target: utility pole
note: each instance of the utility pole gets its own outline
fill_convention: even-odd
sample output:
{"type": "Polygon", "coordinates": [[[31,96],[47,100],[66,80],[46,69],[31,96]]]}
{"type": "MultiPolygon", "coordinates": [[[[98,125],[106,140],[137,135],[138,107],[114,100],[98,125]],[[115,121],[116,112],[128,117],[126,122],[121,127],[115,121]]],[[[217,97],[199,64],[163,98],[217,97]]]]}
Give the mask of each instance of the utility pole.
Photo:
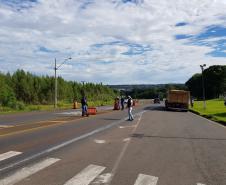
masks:
{"type": "Polygon", "coordinates": [[[57,75],[57,71],[67,60],[71,60],[73,58],[70,57],[68,58],[67,58],[58,66],[57,67],[56,58],[55,59],[55,65],[54,69],[55,73],[55,92],[54,105],[55,110],[57,107],[57,100],[58,92],[57,94],[58,90],[57,75]]]}
{"type": "Polygon", "coordinates": [[[57,106],[57,78],[56,73],[57,69],[56,62],[56,57],[55,60],[55,68],[54,66],[55,74],[55,94],[54,107],[56,110],[57,106]]]}
{"type": "Polygon", "coordinates": [[[204,72],[204,67],[206,67],[206,64],[202,64],[204,65],[200,65],[202,72],[202,82],[203,96],[203,109],[205,110],[206,109],[206,105],[205,94],[205,88],[204,77],[203,70],[204,72]]]}
{"type": "Polygon", "coordinates": [[[85,81],[81,81],[82,83],[82,96],[85,96],[85,88],[84,90],[85,81]]]}

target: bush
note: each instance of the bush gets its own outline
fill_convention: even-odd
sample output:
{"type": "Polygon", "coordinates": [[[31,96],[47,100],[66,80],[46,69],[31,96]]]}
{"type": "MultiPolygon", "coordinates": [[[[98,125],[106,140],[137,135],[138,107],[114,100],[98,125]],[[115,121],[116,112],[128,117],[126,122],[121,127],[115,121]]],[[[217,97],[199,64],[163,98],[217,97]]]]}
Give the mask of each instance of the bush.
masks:
{"type": "Polygon", "coordinates": [[[16,99],[15,95],[12,90],[8,87],[4,88],[0,91],[0,103],[2,106],[11,107],[9,108],[14,108],[14,106],[16,103],[16,99]]]}
{"type": "Polygon", "coordinates": [[[24,110],[26,108],[25,104],[21,101],[17,101],[16,104],[16,109],[19,110],[24,110]]]}

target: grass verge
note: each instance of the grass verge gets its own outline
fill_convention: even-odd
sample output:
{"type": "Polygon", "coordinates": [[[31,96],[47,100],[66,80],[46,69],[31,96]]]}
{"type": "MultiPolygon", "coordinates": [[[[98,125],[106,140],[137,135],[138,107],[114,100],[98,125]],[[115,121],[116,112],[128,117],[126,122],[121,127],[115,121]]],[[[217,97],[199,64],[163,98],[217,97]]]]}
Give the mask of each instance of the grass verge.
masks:
{"type": "Polygon", "coordinates": [[[204,111],[203,106],[203,101],[195,101],[194,104],[193,108],[190,109],[191,112],[195,113],[211,120],[222,124],[225,125],[226,125],[226,106],[224,106],[224,101],[222,100],[214,99],[212,100],[207,100],[206,103],[206,108],[204,111]]]}
{"type": "MultiPolygon", "coordinates": [[[[7,114],[20,113],[24,112],[39,111],[50,111],[54,110],[54,106],[52,105],[26,105],[22,108],[24,109],[15,109],[7,107],[1,107],[0,105],[0,115],[3,114],[7,114]]],[[[93,107],[109,105],[113,105],[114,101],[88,101],[88,105],[89,107],[93,107]]],[[[71,109],[73,108],[73,103],[69,103],[59,102],[57,107],[58,110],[71,109]]],[[[81,106],[79,102],[78,104],[78,109],[81,106]]]]}

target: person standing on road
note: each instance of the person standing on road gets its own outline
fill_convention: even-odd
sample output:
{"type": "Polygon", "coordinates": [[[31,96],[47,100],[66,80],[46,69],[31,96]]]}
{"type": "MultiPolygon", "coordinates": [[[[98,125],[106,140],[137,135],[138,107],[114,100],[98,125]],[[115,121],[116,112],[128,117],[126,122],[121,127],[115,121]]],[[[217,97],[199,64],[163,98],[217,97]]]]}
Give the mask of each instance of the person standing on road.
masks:
{"type": "Polygon", "coordinates": [[[131,121],[135,120],[134,119],[132,112],[133,101],[131,97],[132,96],[128,96],[127,106],[128,110],[128,113],[129,119],[127,120],[131,121]]]}
{"type": "Polygon", "coordinates": [[[82,110],[82,116],[86,116],[84,115],[89,116],[88,114],[87,107],[88,106],[86,97],[84,95],[81,100],[82,110]]]}
{"type": "Polygon", "coordinates": [[[121,110],[124,110],[124,97],[122,95],[121,100],[121,110]]]}

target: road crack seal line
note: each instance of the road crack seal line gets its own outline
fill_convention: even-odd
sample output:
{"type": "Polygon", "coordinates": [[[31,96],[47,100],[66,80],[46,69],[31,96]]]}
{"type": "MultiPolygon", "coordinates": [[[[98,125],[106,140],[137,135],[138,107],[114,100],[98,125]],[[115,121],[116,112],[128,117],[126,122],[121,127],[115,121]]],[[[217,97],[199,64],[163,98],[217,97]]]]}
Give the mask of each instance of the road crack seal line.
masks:
{"type": "MultiPolygon", "coordinates": [[[[111,172],[112,175],[111,176],[107,184],[106,182],[106,185],[111,185],[111,183],[115,175],[121,161],[131,141],[131,139],[126,141],[124,145],[115,163],[111,172]]],[[[142,117],[142,116],[145,111],[142,111],[142,112],[138,114],[139,116],[138,120],[133,130],[132,131],[132,135],[135,132],[139,125],[141,121],[142,117]]]]}
{"type": "MultiPolygon", "coordinates": [[[[73,139],[69,140],[58,145],[52,147],[48,149],[42,151],[36,154],[24,159],[17,162],[11,164],[0,169],[0,172],[4,172],[5,171],[13,168],[22,164],[43,156],[50,153],[60,149],[71,144],[89,137],[93,135],[101,132],[111,128],[119,124],[124,122],[127,118],[127,117],[117,121],[111,123],[111,124],[101,127],[90,132],[82,135],[73,139]]],[[[135,116],[142,116],[143,113],[147,111],[143,111],[135,114],[133,115],[135,116]]],[[[141,117],[138,119],[140,120],[141,117]]]]}

